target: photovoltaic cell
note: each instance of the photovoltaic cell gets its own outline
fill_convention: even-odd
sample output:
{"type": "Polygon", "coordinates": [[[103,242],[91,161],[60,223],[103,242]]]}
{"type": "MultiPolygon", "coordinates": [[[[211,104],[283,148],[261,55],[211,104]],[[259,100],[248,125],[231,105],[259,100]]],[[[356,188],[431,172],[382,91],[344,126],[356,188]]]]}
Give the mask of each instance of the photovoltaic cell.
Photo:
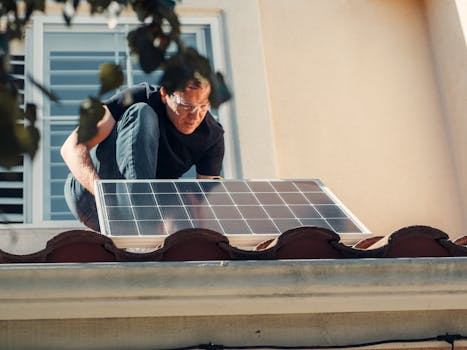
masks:
{"type": "Polygon", "coordinates": [[[151,189],[150,184],[148,183],[143,183],[137,182],[135,183],[127,183],[128,191],[130,193],[150,193],[151,189]]]}
{"type": "Polygon", "coordinates": [[[172,194],[164,193],[162,194],[157,194],[155,195],[157,202],[158,205],[163,206],[181,206],[182,204],[180,199],[179,196],[172,194]]]}
{"type": "Polygon", "coordinates": [[[305,226],[315,226],[327,228],[339,233],[363,233],[366,229],[330,191],[318,180],[186,180],[100,180],[96,182],[96,194],[101,230],[105,235],[118,237],[157,236],[168,235],[185,228],[207,228],[228,235],[279,234],[296,227],[305,226]]]}
{"type": "Polygon", "coordinates": [[[162,235],[167,234],[167,232],[163,221],[161,220],[140,220],[137,222],[137,226],[140,234],[146,236],[162,235]]]}
{"type": "Polygon", "coordinates": [[[174,183],[170,182],[153,182],[151,183],[152,191],[155,193],[177,193],[174,183]]]}
{"type": "Polygon", "coordinates": [[[162,219],[160,213],[160,212],[156,207],[152,206],[136,206],[132,208],[135,216],[135,219],[139,221],[142,220],[160,220],[162,219]]]}
{"type": "Polygon", "coordinates": [[[156,204],[154,196],[150,194],[131,194],[130,196],[131,204],[134,206],[153,206],[156,204]]]}

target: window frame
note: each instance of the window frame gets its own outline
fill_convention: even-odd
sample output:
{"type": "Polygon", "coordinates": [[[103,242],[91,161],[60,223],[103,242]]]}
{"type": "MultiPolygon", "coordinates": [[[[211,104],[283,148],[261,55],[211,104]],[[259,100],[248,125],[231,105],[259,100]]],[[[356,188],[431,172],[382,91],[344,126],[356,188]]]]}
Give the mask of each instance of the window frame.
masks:
{"type": "MultiPolygon", "coordinates": [[[[15,224],[15,226],[22,227],[31,225],[35,227],[84,227],[77,220],[44,220],[45,208],[44,196],[45,192],[44,180],[46,167],[50,164],[44,164],[46,152],[45,144],[42,140],[34,161],[25,159],[24,170],[24,224],[15,224]]],[[[62,17],[53,15],[35,15],[26,36],[25,73],[34,72],[34,77],[38,82],[43,82],[45,77],[44,60],[44,36],[46,32],[61,31],[67,30],[62,17]]],[[[220,13],[214,13],[201,16],[179,15],[183,24],[182,31],[193,32],[193,27],[199,26],[199,30],[209,29],[213,60],[212,64],[216,71],[227,72],[226,65],[225,49],[222,32],[223,25],[220,13]]],[[[221,106],[218,111],[218,117],[225,130],[226,151],[223,170],[226,178],[237,178],[240,168],[234,153],[235,147],[233,124],[232,120],[233,114],[231,103],[227,103],[221,106]]],[[[80,32],[113,32],[107,26],[105,17],[99,16],[79,15],[73,21],[73,26],[78,27],[80,32]]],[[[31,87],[30,83],[26,81],[25,94],[25,101],[35,103],[38,107],[38,127],[44,139],[44,127],[47,122],[44,118],[44,102],[46,98],[39,90],[31,87]]],[[[119,24],[137,24],[138,22],[135,16],[122,16],[119,20],[119,24]]]]}

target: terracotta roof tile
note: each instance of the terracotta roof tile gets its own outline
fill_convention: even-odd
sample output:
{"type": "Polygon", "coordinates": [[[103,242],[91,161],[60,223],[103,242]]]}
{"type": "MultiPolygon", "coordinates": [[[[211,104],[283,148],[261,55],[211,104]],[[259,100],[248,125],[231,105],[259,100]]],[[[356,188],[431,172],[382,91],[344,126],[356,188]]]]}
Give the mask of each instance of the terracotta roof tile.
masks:
{"type": "Polygon", "coordinates": [[[165,240],[163,245],[160,250],[160,260],[167,261],[188,261],[217,260],[223,260],[230,259],[230,254],[220,245],[223,243],[228,245],[228,239],[220,233],[205,229],[185,229],[168,236],[165,240]]]}
{"type": "Polygon", "coordinates": [[[394,232],[390,235],[378,241],[367,249],[377,249],[377,255],[388,258],[405,257],[437,257],[460,256],[465,256],[466,252],[462,247],[451,242],[448,235],[444,232],[438,229],[421,225],[402,228],[394,232]]]}
{"type": "Polygon", "coordinates": [[[385,238],[383,237],[385,236],[374,236],[372,237],[366,238],[358,242],[353,245],[353,248],[358,249],[366,249],[372,246],[373,246],[379,241],[385,238]]]}
{"type": "Polygon", "coordinates": [[[321,258],[336,259],[345,257],[341,251],[336,247],[336,243],[340,241],[340,236],[332,231],[324,228],[312,227],[301,227],[286,231],[275,239],[268,242],[268,248],[262,251],[263,254],[267,252],[276,259],[317,259],[321,258]]]}
{"type": "Polygon", "coordinates": [[[66,231],[49,240],[45,248],[32,254],[22,255],[13,254],[0,250],[0,263],[25,263],[104,262],[167,261],[239,260],[311,259],[383,258],[467,256],[467,236],[452,242],[446,233],[438,229],[426,226],[412,226],[402,228],[387,236],[376,236],[361,241],[350,247],[340,242],[341,237],[336,233],[328,229],[315,227],[300,227],[286,231],[274,239],[260,243],[254,249],[248,250],[232,246],[227,237],[217,232],[205,229],[187,229],[179,231],[167,237],[161,246],[150,252],[134,252],[116,247],[111,239],[93,231],[81,230],[66,231]]]}
{"type": "Polygon", "coordinates": [[[455,244],[460,245],[467,246],[467,236],[464,236],[459,238],[454,241],[455,244]]]}

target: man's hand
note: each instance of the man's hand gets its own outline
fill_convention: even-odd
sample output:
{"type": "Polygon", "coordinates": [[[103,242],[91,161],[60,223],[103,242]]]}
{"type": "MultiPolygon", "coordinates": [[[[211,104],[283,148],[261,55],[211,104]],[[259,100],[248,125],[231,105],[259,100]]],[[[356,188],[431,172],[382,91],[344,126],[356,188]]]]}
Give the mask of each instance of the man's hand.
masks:
{"type": "Polygon", "coordinates": [[[199,179],[207,179],[218,180],[222,180],[224,179],[220,176],[202,175],[197,173],[196,178],[199,179]]]}

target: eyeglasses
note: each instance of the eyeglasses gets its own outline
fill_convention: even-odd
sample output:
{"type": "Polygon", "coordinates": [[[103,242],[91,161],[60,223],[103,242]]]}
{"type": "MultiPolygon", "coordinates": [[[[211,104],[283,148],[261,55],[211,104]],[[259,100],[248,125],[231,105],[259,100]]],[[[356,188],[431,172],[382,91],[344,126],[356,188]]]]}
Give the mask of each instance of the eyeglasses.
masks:
{"type": "Polygon", "coordinates": [[[209,103],[202,105],[193,105],[184,101],[180,96],[173,94],[172,97],[173,97],[176,104],[177,104],[177,108],[180,113],[193,114],[197,113],[198,111],[202,113],[206,113],[209,109],[210,108],[210,104],[209,103]]]}

